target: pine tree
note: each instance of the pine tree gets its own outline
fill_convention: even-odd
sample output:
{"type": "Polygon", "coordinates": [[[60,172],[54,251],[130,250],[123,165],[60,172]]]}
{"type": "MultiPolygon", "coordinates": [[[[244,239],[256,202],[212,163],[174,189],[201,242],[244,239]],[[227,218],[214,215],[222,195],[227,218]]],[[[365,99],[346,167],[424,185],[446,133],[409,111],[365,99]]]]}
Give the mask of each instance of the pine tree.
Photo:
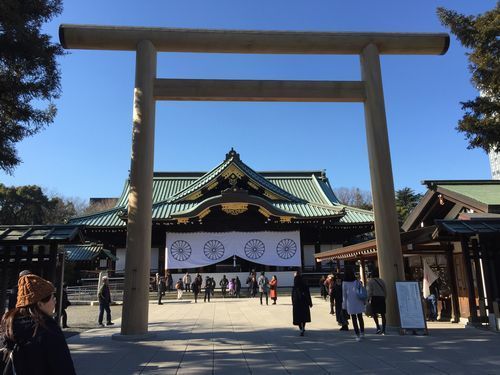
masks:
{"type": "Polygon", "coordinates": [[[51,43],[50,35],[41,33],[41,25],[62,12],[62,0],[1,0],[0,5],[0,168],[10,174],[21,161],[16,150],[16,144],[26,137],[31,136],[37,133],[54,120],[56,113],[56,108],[52,101],[60,96],[60,75],[55,57],[63,55],[63,48],[58,44],[51,43]]]}
{"type": "Polygon", "coordinates": [[[500,1],[492,10],[476,16],[460,14],[454,11],[441,8],[437,8],[437,13],[443,25],[449,27],[451,31],[463,45],[472,51],[467,54],[470,63],[469,69],[472,74],[472,83],[480,92],[479,96],[472,100],[461,102],[462,108],[465,112],[462,119],[458,123],[457,130],[464,133],[469,143],[468,149],[481,148],[488,152],[492,150],[500,152],[500,26],[500,1]]]}

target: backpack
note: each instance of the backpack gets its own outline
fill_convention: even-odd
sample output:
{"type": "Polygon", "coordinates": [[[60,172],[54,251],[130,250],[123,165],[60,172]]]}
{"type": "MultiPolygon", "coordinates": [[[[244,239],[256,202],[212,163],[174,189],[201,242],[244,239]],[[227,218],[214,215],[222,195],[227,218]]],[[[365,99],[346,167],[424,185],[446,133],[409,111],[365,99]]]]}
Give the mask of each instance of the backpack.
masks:
{"type": "Polygon", "coordinates": [[[357,281],[356,282],[356,295],[360,300],[365,301],[367,300],[367,291],[366,289],[361,282],[357,281]]]}

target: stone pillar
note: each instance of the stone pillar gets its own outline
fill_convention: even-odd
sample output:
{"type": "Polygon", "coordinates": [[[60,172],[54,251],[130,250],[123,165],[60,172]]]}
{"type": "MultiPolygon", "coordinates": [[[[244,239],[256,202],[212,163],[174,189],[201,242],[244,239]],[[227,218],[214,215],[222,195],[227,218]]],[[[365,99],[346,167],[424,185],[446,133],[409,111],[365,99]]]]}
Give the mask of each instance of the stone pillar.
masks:
{"type": "Polygon", "coordinates": [[[368,44],[362,51],[360,56],[362,75],[362,79],[365,83],[366,99],[364,104],[367,141],[375,221],[375,233],[378,252],[378,264],[381,278],[387,283],[387,324],[391,326],[399,326],[399,318],[397,310],[395,282],[404,280],[403,260],[400,241],[399,228],[395,204],[395,196],[385,111],[379,54],[377,47],[373,44],[368,44]]]}
{"type": "Polygon", "coordinates": [[[149,282],[151,255],[152,199],[154,149],[155,105],[153,93],[154,82],[156,78],[156,50],[153,44],[146,39],[137,44],[136,63],[136,71],[134,95],[133,126],[131,165],[130,172],[130,188],[128,200],[128,213],[124,295],[121,332],[122,335],[142,335],[148,332],[149,282]]]}

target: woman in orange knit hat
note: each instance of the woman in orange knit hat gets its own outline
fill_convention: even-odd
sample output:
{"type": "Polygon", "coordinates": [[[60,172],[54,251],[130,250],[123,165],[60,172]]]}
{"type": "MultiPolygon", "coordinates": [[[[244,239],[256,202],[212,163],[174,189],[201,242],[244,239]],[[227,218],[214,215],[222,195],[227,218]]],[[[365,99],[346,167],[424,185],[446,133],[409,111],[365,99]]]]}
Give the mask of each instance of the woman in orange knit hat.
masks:
{"type": "Polygon", "coordinates": [[[0,326],[0,370],[8,369],[2,373],[22,375],[27,374],[31,375],[60,374],[71,375],[76,373],[64,335],[52,317],[55,306],[54,287],[51,283],[36,275],[31,274],[19,278],[17,302],[15,308],[7,312],[2,318],[0,326]]]}

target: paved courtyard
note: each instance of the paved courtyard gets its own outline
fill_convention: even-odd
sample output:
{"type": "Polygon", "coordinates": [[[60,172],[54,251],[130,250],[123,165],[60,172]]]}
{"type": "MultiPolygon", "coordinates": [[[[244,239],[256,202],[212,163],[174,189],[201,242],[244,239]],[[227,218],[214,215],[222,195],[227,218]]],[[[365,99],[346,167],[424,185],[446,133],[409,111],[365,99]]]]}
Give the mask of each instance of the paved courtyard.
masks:
{"type": "Polygon", "coordinates": [[[94,328],[68,339],[69,346],[79,375],[120,374],[344,374],[500,374],[500,334],[476,329],[464,329],[456,325],[440,323],[430,325],[430,336],[400,336],[395,332],[383,337],[375,335],[372,320],[365,319],[367,323],[366,338],[360,342],[355,342],[353,332],[339,332],[334,317],[328,313],[330,305],[318,298],[313,298],[312,321],[306,328],[306,335],[300,338],[298,329],[291,324],[291,309],[290,296],[278,300],[278,305],[261,306],[258,299],[216,299],[209,303],[185,301],[169,301],[161,306],[150,304],[150,330],[152,334],[147,340],[131,343],[112,340],[111,336],[119,331],[120,319],[115,319],[117,326],[110,328],[94,328]]]}

